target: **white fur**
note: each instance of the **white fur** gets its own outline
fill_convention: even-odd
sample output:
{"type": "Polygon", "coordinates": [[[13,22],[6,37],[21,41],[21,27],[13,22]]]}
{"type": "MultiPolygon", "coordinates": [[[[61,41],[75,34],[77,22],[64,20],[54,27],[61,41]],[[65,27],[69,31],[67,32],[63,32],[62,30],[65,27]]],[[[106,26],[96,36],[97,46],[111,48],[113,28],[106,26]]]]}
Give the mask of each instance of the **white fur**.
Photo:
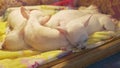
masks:
{"type": "Polygon", "coordinates": [[[65,35],[60,34],[58,30],[57,29],[53,29],[42,25],[40,24],[42,21],[44,17],[45,16],[37,17],[37,15],[35,15],[35,14],[31,12],[31,13],[27,22],[27,24],[24,31],[24,36],[26,43],[27,43],[32,47],[37,50],[41,51],[41,52],[45,51],[58,49],[62,47],[67,47],[68,45],[69,44],[64,36],[65,35]]]}

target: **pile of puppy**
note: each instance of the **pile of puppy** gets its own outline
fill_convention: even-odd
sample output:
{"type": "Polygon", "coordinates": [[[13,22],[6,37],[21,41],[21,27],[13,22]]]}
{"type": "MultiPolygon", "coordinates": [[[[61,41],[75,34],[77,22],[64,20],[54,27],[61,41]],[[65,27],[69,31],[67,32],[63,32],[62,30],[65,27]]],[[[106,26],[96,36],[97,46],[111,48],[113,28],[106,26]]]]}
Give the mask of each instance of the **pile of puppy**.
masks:
{"type": "Polygon", "coordinates": [[[87,47],[86,42],[89,36],[95,32],[100,31],[115,31],[116,26],[115,28],[116,23],[114,23],[113,18],[109,15],[103,14],[98,11],[97,7],[92,5],[93,6],[85,7],[80,7],[79,10],[75,10],[71,9],[67,10],[62,10],[51,16],[46,14],[40,10],[34,9],[36,10],[30,10],[23,7],[21,7],[18,9],[12,11],[8,16],[7,22],[8,22],[10,29],[10,31],[8,32],[3,45],[3,48],[9,50],[16,50],[31,49],[38,50],[42,52],[46,51],[59,49],[62,48],[67,49],[75,47],[79,48],[79,49],[87,47]]]}

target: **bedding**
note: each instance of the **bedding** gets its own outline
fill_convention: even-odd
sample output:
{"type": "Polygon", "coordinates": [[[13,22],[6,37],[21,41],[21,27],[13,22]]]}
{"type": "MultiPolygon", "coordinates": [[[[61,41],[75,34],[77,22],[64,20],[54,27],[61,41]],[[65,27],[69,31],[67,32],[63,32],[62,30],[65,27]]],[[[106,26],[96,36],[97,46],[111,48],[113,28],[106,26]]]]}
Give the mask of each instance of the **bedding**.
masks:
{"type": "MultiPolygon", "coordinates": [[[[10,68],[8,67],[17,68],[15,67],[20,68],[37,68],[39,65],[39,67],[44,64],[50,62],[61,58],[72,53],[73,52],[79,52],[79,50],[75,49],[71,52],[71,51],[55,50],[42,53],[41,53],[38,51],[26,50],[16,51],[12,51],[0,50],[0,68],[10,68]]],[[[104,41],[111,38],[115,35],[114,34],[113,32],[103,31],[101,32],[97,32],[90,36],[90,40],[89,38],[87,43],[90,44],[88,45],[92,44],[102,41],[104,41]],[[98,40],[93,40],[96,39],[98,40]]],[[[5,25],[6,23],[1,22],[0,28],[2,28],[2,31],[0,31],[0,37],[2,37],[2,34],[5,35],[5,30],[6,26],[5,25]]],[[[104,43],[100,43],[96,44],[96,48],[98,44],[98,46],[99,46],[105,43],[105,41],[104,43]]],[[[4,37],[0,40],[2,41],[5,37],[4,37]]],[[[91,48],[94,48],[93,45],[91,48]]],[[[87,47],[89,48],[91,47],[87,47]]]]}
{"type": "Polygon", "coordinates": [[[41,53],[29,50],[22,51],[18,51],[14,52],[6,51],[1,50],[0,53],[1,54],[0,57],[0,68],[10,68],[10,67],[14,68],[18,67],[16,68],[36,68],[41,65],[51,61],[55,60],[59,58],[58,55],[59,55],[64,52],[60,50],[51,51],[47,52],[41,54],[41,53]]]}
{"type": "MultiPolygon", "coordinates": [[[[71,51],[65,51],[64,49],[62,50],[54,50],[46,52],[40,53],[42,52],[30,50],[13,51],[4,50],[0,50],[0,68],[10,68],[10,67],[14,68],[18,67],[16,68],[37,68],[39,65],[39,67],[44,64],[50,62],[61,58],[72,53],[73,52],[80,52],[80,50],[75,48],[76,49],[74,49],[71,51]]],[[[115,38],[113,37],[117,35],[116,34],[115,32],[107,31],[98,31],[100,32],[96,32],[89,36],[89,39],[87,41],[88,46],[87,48],[89,49],[97,47],[105,43],[113,38],[115,38]]],[[[4,42],[5,36],[6,36],[7,24],[5,21],[1,20],[0,23],[0,41],[1,43],[4,42]]],[[[51,8],[44,6],[40,7],[45,11],[49,9],[51,9],[51,8]]],[[[52,12],[48,13],[52,15],[54,11],[52,12]]],[[[61,10],[60,8],[59,10],[61,10]]]]}

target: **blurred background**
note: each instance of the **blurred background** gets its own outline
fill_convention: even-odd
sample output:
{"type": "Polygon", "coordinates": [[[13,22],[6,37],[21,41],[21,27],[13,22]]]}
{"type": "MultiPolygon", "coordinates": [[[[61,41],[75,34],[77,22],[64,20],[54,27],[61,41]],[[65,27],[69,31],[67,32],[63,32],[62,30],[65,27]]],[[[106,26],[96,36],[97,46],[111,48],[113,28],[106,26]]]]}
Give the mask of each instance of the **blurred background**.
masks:
{"type": "Polygon", "coordinates": [[[110,14],[114,17],[118,19],[120,19],[120,10],[119,6],[120,8],[120,4],[119,0],[0,0],[0,15],[2,15],[7,8],[12,7],[20,6],[33,5],[53,5],[62,6],[73,7],[88,6],[92,4],[95,5],[97,5],[100,11],[100,12],[108,14],[110,14]]]}

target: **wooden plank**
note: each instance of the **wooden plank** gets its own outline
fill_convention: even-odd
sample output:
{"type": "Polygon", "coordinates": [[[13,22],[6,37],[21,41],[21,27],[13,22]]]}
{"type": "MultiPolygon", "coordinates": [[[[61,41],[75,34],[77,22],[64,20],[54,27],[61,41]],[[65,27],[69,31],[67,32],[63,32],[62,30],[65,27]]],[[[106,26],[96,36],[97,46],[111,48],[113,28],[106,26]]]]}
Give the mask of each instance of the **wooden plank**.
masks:
{"type": "Polygon", "coordinates": [[[55,65],[50,68],[84,68],[89,65],[98,61],[104,58],[112,55],[120,51],[120,39],[118,40],[116,40],[110,43],[106,44],[105,45],[98,48],[92,50],[86,53],[80,55],[76,57],[73,57],[73,59],[65,61],[61,63],[55,65]]]}
{"type": "Polygon", "coordinates": [[[83,53],[87,52],[89,50],[87,50],[82,52],[76,53],[69,54],[69,55],[57,60],[53,61],[50,63],[45,64],[39,67],[40,68],[47,68],[55,65],[69,60],[73,59],[73,57],[76,57],[83,53]]]}
{"type": "Polygon", "coordinates": [[[54,61],[50,63],[48,63],[39,67],[40,68],[49,68],[47,67],[56,68],[82,68],[87,66],[100,60],[104,58],[112,55],[120,51],[120,39],[119,38],[115,40],[113,40],[99,47],[93,49],[87,50],[82,51],[78,53],[74,53],[69,55],[65,57],[54,61]]]}

